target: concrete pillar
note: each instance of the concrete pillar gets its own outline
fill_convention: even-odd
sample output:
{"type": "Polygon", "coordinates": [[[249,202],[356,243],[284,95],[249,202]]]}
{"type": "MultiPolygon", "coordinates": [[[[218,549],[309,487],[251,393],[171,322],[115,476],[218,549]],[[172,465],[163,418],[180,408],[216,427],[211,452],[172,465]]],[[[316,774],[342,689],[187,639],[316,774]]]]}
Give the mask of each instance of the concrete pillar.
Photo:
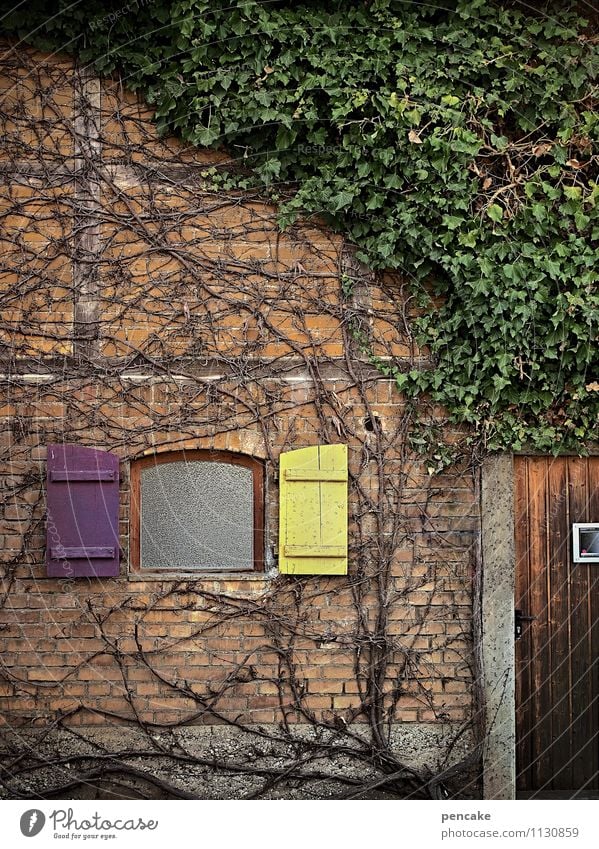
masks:
{"type": "Polygon", "coordinates": [[[482,631],[483,690],[486,736],[483,753],[483,786],[485,799],[515,799],[515,685],[514,636],[514,598],[515,576],[513,462],[512,455],[497,455],[488,458],[483,465],[481,479],[482,631]]]}

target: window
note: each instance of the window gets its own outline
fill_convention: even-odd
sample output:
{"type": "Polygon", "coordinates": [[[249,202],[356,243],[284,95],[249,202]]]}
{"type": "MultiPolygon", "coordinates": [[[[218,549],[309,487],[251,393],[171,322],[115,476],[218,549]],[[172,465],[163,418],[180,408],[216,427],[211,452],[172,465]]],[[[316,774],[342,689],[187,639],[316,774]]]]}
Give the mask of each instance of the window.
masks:
{"type": "Polygon", "coordinates": [[[253,458],[228,452],[197,450],[165,453],[143,458],[133,462],[131,468],[131,516],[130,539],[132,568],[137,571],[160,572],[263,571],[263,486],[264,468],[262,462],[253,458]]]}

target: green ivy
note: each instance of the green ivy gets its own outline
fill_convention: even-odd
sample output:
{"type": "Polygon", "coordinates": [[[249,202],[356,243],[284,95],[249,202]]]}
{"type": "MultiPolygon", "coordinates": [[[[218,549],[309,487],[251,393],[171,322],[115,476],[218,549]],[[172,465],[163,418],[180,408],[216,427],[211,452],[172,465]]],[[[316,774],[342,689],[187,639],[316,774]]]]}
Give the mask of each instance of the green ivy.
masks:
{"type": "Polygon", "coordinates": [[[43,2],[30,2],[4,19],[5,30],[44,47],[74,50],[104,74],[119,69],[155,108],[159,128],[203,146],[224,147],[239,154],[241,168],[234,174],[213,176],[224,185],[261,186],[280,202],[281,227],[311,213],[324,218],[357,245],[360,258],[372,267],[401,270],[425,308],[414,329],[432,353],[434,369],[404,371],[400,365],[379,364],[395,376],[399,389],[415,397],[422,392],[446,407],[456,421],[470,424],[491,449],[580,450],[595,437],[599,410],[597,336],[599,300],[594,274],[599,228],[597,166],[598,117],[593,107],[599,58],[586,22],[561,1],[536,14],[490,0],[463,0],[424,4],[386,0],[366,2],[217,2],[201,0],[132,0],[128,3],[59,3],[64,11],[50,18],[43,2]]]}

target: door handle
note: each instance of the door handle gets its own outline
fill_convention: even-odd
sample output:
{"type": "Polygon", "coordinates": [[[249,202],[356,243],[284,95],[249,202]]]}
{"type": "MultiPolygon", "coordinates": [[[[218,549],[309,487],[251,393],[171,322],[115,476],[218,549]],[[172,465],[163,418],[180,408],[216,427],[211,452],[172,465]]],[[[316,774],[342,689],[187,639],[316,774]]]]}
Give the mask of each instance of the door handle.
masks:
{"type": "Polygon", "coordinates": [[[523,622],[529,622],[534,621],[536,617],[523,614],[522,609],[516,608],[514,612],[515,639],[519,639],[522,637],[523,629],[523,622]]]}

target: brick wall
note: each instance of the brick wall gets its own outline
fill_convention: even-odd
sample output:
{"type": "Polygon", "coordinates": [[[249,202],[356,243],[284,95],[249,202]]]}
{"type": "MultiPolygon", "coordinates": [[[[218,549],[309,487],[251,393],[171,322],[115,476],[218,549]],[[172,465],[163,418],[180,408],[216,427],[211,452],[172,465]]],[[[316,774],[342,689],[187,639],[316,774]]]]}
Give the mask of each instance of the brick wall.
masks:
{"type": "Polygon", "coordinates": [[[442,411],[424,403],[414,410],[387,379],[369,364],[365,347],[410,369],[427,361],[409,333],[410,304],[398,277],[369,275],[354,259],[341,237],[314,221],[304,221],[283,233],[276,226],[276,208],[256,194],[219,191],[213,177],[226,154],[190,149],[174,139],[156,137],[149,110],[116,81],[98,81],[71,63],[27,50],[6,53],[0,83],[0,117],[7,141],[0,156],[2,269],[0,442],[3,506],[0,532],[2,571],[0,690],[2,716],[7,724],[45,724],[66,713],[71,724],[141,721],[160,724],[334,720],[335,713],[346,722],[463,722],[471,716],[471,611],[473,554],[478,526],[477,492],[469,464],[459,462],[439,473],[414,450],[418,434],[434,432],[445,446],[459,444],[465,435],[451,430],[442,411]],[[180,574],[169,580],[144,578],[128,569],[130,462],[155,451],[200,448],[227,449],[265,460],[267,572],[243,576],[180,574]],[[115,452],[121,459],[121,573],[117,579],[63,581],[45,578],[45,445],[64,440],[115,452]],[[289,578],[276,573],[279,452],[324,442],[344,442],[350,450],[350,576],[289,578]]]}

